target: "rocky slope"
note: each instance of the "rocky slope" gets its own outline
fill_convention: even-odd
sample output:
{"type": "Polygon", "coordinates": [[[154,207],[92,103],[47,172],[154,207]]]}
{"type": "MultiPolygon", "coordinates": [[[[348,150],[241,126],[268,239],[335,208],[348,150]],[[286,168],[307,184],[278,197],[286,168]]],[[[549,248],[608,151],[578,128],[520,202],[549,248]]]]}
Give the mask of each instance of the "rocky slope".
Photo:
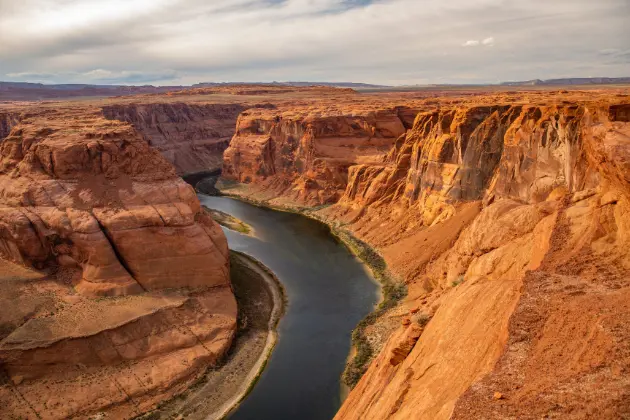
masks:
{"type": "Polygon", "coordinates": [[[597,93],[537,93],[427,102],[408,131],[401,122],[397,130],[378,131],[376,122],[364,131],[352,130],[356,112],[334,117],[334,125],[325,115],[294,123],[277,114],[240,117],[236,135],[225,156],[225,173],[231,178],[250,183],[250,194],[276,204],[309,206],[334,203],[316,213],[377,247],[394,273],[408,285],[408,298],[386,317],[403,321],[338,412],[337,419],[434,418],[613,418],[630,414],[627,372],[630,367],[628,313],[630,256],[628,249],[630,178],[630,106],[626,91],[616,95],[605,91],[597,93]]]}
{"type": "Polygon", "coordinates": [[[0,382],[0,405],[5,418],[81,418],[104,411],[116,418],[130,418],[147,410],[164,399],[181,392],[224,354],[234,337],[237,307],[230,287],[227,242],[219,226],[202,211],[193,189],[176,176],[174,168],[128,123],[106,120],[98,108],[68,107],[29,109],[0,144],[0,300],[6,309],[0,312],[0,359],[2,370],[0,382]]]}
{"type": "Polygon", "coordinates": [[[131,123],[148,140],[149,144],[161,152],[167,160],[173,164],[179,174],[186,174],[219,169],[222,164],[222,156],[229,143],[239,113],[245,109],[243,105],[234,103],[222,104],[189,104],[181,103],[113,104],[102,107],[105,118],[131,123]]]}

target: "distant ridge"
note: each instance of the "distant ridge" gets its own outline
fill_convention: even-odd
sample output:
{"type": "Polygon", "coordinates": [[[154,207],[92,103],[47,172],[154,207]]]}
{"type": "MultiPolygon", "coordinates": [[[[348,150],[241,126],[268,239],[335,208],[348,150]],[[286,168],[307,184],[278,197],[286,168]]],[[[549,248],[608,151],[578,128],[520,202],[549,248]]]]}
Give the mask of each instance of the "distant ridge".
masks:
{"type": "Polygon", "coordinates": [[[504,82],[499,85],[506,86],[543,86],[566,85],[596,85],[619,84],[630,84],[630,77],[619,77],[615,78],[605,77],[593,77],[591,78],[564,78],[543,80],[537,79],[525,81],[504,82]]]}
{"type": "Polygon", "coordinates": [[[142,94],[159,94],[196,88],[254,85],[255,86],[290,86],[297,87],[318,86],[336,88],[348,88],[360,91],[398,91],[432,89],[446,89],[491,86],[510,86],[519,87],[536,86],[601,85],[630,84],[630,77],[596,77],[592,78],[564,78],[544,80],[536,79],[525,81],[513,81],[494,84],[436,84],[392,86],[350,82],[315,82],[303,81],[273,82],[269,83],[259,82],[210,82],[198,83],[191,86],[115,85],[79,84],[49,84],[22,82],[0,82],[0,101],[13,101],[18,100],[33,101],[53,99],[88,97],[103,97],[122,96],[142,94]]]}
{"type": "Polygon", "coordinates": [[[84,97],[107,97],[125,95],[143,94],[152,93],[162,93],[184,89],[186,87],[180,86],[154,86],[150,85],[136,86],[114,85],[69,84],[49,84],[21,82],[0,82],[0,100],[25,100],[29,101],[36,100],[84,97]]]}
{"type": "Polygon", "coordinates": [[[275,81],[270,83],[256,82],[225,82],[221,83],[213,82],[205,82],[192,85],[193,88],[238,85],[254,85],[259,84],[264,85],[287,86],[301,87],[314,86],[337,87],[341,88],[364,89],[371,89],[390,88],[393,86],[348,82],[316,82],[300,81],[278,82],[275,81]]]}

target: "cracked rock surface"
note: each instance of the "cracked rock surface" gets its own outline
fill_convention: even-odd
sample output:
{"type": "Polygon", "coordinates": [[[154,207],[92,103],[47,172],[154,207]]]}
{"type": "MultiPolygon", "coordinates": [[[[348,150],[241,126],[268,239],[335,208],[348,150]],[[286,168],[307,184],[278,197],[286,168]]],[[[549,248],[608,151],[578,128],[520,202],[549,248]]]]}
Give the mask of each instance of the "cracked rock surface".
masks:
{"type": "Polygon", "coordinates": [[[182,391],[228,350],[236,329],[236,304],[230,287],[227,241],[219,226],[201,209],[194,190],[177,176],[174,167],[128,123],[105,119],[99,108],[62,106],[56,109],[42,108],[6,119],[8,128],[0,148],[0,300],[12,309],[2,311],[0,345],[3,379],[0,385],[0,405],[15,418],[57,418],[80,417],[106,411],[118,418],[130,418],[153,407],[162,400],[182,391]]]}

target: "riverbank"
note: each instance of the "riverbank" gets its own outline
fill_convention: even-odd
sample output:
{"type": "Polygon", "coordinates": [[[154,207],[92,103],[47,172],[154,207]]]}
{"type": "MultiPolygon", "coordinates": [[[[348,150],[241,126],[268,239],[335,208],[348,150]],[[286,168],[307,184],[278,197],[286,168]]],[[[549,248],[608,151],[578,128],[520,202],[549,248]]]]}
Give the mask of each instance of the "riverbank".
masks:
{"type": "Polygon", "coordinates": [[[224,361],[207,372],[198,383],[194,385],[184,393],[162,404],[155,410],[142,416],[138,420],[150,420],[184,418],[194,420],[211,420],[224,418],[228,414],[246,397],[258,380],[277,341],[276,327],[283,314],[285,306],[285,297],[282,286],[272,272],[259,262],[245,254],[235,251],[230,251],[231,280],[238,305],[238,331],[233,345],[224,361]]]}
{"type": "Polygon", "coordinates": [[[313,208],[299,205],[288,200],[280,201],[278,197],[267,198],[253,190],[249,185],[219,179],[216,183],[216,189],[219,194],[241,200],[256,206],[292,213],[296,213],[315,220],[326,225],[334,237],[348,248],[350,252],[362,261],[372,274],[372,277],[381,289],[380,301],[371,313],[360,322],[352,332],[352,350],[347,364],[342,376],[344,384],[353,388],[367,369],[374,357],[379,353],[389,336],[399,325],[399,316],[388,317],[406,295],[406,288],[404,283],[397,281],[388,269],[384,259],[375,249],[346,230],[339,223],[319,216],[316,212],[324,207],[313,208]]]}

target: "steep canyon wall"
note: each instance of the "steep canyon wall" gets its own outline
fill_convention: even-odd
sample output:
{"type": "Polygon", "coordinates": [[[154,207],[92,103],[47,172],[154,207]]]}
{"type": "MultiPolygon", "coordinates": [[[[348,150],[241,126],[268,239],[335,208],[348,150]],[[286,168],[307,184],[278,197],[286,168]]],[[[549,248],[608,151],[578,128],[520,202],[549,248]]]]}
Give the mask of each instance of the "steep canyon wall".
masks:
{"type": "Polygon", "coordinates": [[[10,112],[12,111],[0,111],[0,139],[3,139],[8,136],[12,128],[19,122],[20,118],[20,112],[16,111],[10,112]]]}
{"type": "Polygon", "coordinates": [[[148,140],[150,145],[160,151],[167,160],[173,164],[179,175],[221,169],[223,152],[227,148],[238,116],[246,107],[237,103],[225,104],[150,103],[147,104],[118,104],[103,106],[103,113],[106,118],[130,123],[148,140]]]}
{"type": "Polygon", "coordinates": [[[396,139],[412,126],[414,111],[403,106],[348,116],[340,115],[299,115],[285,116],[279,113],[252,110],[244,113],[239,117],[235,134],[224,156],[224,177],[263,186],[308,205],[334,204],[342,195],[347,185],[349,168],[359,164],[378,165],[391,148],[396,139]]]}
{"type": "Polygon", "coordinates": [[[630,105],[621,97],[592,95],[578,100],[533,95],[527,101],[489,98],[420,111],[411,126],[390,109],[368,115],[320,116],[291,121],[272,113],[241,116],[232,142],[225,154],[224,174],[249,185],[249,197],[265,199],[272,204],[310,207],[329,204],[315,213],[376,247],[409,291],[407,299],[386,316],[403,321],[340,409],[337,419],[433,418],[539,418],[543,416],[575,418],[629,415],[630,393],[625,373],[630,367],[630,354],[627,349],[630,284],[630,257],[627,240],[630,185],[630,105]]]}
{"type": "Polygon", "coordinates": [[[3,306],[0,333],[0,407],[9,418],[59,418],[84,417],[105,411],[116,418],[131,418],[146,411],[166,398],[183,391],[227,351],[236,330],[236,306],[229,279],[227,240],[219,226],[202,210],[193,189],[177,176],[174,167],[129,124],[105,119],[98,108],[62,107],[55,109],[37,109],[24,114],[0,142],[0,301],[3,306]]]}

